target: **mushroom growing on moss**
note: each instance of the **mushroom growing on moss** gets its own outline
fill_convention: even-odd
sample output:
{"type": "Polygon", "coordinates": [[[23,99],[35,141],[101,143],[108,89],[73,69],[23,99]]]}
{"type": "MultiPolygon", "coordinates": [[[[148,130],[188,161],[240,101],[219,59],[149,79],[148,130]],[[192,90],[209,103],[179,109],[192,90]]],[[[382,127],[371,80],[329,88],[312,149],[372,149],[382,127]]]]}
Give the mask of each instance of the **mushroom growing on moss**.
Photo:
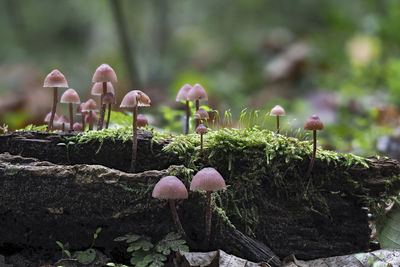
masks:
{"type": "Polygon", "coordinates": [[[175,199],[188,199],[188,194],[187,190],[185,186],[177,177],[173,176],[166,176],[159,181],[155,186],[152,193],[152,198],[163,199],[168,200],[173,218],[175,224],[179,233],[185,236],[185,233],[180,221],[175,205],[175,199]]]}
{"type": "Polygon", "coordinates": [[[209,119],[209,115],[207,111],[205,109],[201,108],[199,110],[198,109],[194,115],[194,118],[198,120],[199,120],[200,123],[204,121],[210,120],[209,119]]]}
{"type": "Polygon", "coordinates": [[[136,165],[137,149],[137,124],[138,106],[150,106],[151,104],[151,100],[146,94],[139,90],[134,90],[129,92],[124,96],[124,97],[120,105],[121,108],[127,108],[132,110],[133,112],[133,132],[132,157],[130,171],[131,173],[135,172],[136,165]]]}
{"type": "Polygon", "coordinates": [[[178,93],[176,97],[176,102],[185,101],[186,107],[186,116],[185,131],[185,135],[187,135],[189,131],[189,124],[190,112],[189,103],[188,94],[192,87],[191,85],[187,84],[186,84],[182,86],[178,93]]]}
{"type": "Polygon", "coordinates": [[[74,89],[70,88],[63,93],[60,100],[61,103],[68,103],[69,105],[69,112],[70,120],[69,118],[70,124],[70,129],[73,129],[73,104],[78,104],[80,103],[80,99],[78,94],[77,93],[74,89]]]}
{"type": "MultiPolygon", "coordinates": [[[[97,104],[93,99],[89,99],[89,100],[85,102],[85,104],[82,108],[82,112],[84,112],[86,113],[85,118],[85,122],[88,122],[89,124],[89,130],[93,130],[93,126],[94,118],[95,116],[97,119],[96,113],[97,111],[98,113],[98,108],[97,104]]],[[[99,120],[95,120],[97,121],[99,120]]]]}
{"type": "Polygon", "coordinates": [[[200,150],[200,154],[202,153],[203,149],[203,136],[206,132],[207,134],[207,128],[202,124],[200,124],[196,129],[196,133],[200,134],[201,140],[200,150]]]}
{"type": "Polygon", "coordinates": [[[190,186],[190,190],[194,191],[197,190],[206,191],[206,208],[205,225],[205,229],[206,241],[208,244],[211,230],[211,193],[214,191],[226,190],[226,186],[225,181],[219,172],[213,168],[209,167],[201,170],[196,174],[191,182],[190,186]]]}
{"type": "Polygon", "coordinates": [[[116,102],[114,94],[112,92],[108,92],[104,95],[103,100],[103,104],[106,104],[108,107],[108,113],[105,128],[108,129],[111,113],[111,108],[112,104],[116,104],[116,102]]]}
{"type": "MultiPolygon", "coordinates": [[[[188,100],[195,102],[196,110],[197,112],[199,109],[199,101],[202,100],[208,100],[208,96],[204,88],[199,84],[195,84],[190,90],[188,94],[188,100]]],[[[198,119],[196,119],[196,128],[199,124],[200,123],[198,119]]]]}
{"type": "Polygon", "coordinates": [[[285,111],[280,105],[276,105],[275,107],[271,109],[270,114],[270,116],[276,116],[277,120],[277,131],[278,135],[280,133],[279,122],[279,117],[282,116],[286,116],[285,111]]]}
{"type": "Polygon", "coordinates": [[[104,119],[106,106],[103,102],[103,98],[104,96],[107,92],[107,82],[117,82],[117,77],[115,71],[107,64],[101,64],[96,70],[93,76],[92,81],[92,82],[97,83],[99,82],[102,83],[102,88],[103,90],[101,95],[101,99],[100,106],[101,104],[100,113],[100,117],[98,123],[98,128],[96,129],[101,130],[103,127],[104,119]]]}
{"type": "Polygon", "coordinates": [[[317,143],[317,130],[323,130],[324,126],[322,122],[318,116],[316,115],[312,115],[306,122],[304,125],[304,129],[307,130],[312,130],[313,132],[313,151],[312,158],[310,162],[309,167],[306,174],[306,179],[310,175],[312,170],[316,155],[317,143]]]}
{"type": "Polygon", "coordinates": [[[55,69],[46,76],[43,87],[49,88],[53,87],[53,104],[52,108],[51,115],[47,129],[47,131],[52,130],[53,128],[54,117],[56,112],[56,108],[58,99],[58,89],[59,87],[63,88],[67,88],[69,87],[67,81],[65,77],[59,70],[55,69]]]}

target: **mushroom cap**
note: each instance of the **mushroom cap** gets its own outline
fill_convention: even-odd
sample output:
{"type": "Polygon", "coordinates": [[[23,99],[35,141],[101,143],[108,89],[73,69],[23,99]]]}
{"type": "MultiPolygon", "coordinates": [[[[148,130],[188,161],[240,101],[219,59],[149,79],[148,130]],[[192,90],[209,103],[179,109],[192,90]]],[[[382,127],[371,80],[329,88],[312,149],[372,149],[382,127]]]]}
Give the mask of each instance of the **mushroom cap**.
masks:
{"type": "Polygon", "coordinates": [[[317,115],[313,115],[305,122],[304,127],[305,130],[322,130],[324,127],[323,123],[317,115]]]}
{"type": "Polygon", "coordinates": [[[115,71],[107,64],[101,64],[96,70],[93,76],[92,81],[93,82],[117,82],[117,77],[115,71]]]}
{"type": "Polygon", "coordinates": [[[57,122],[62,123],[69,123],[69,121],[68,117],[64,116],[66,115],[62,115],[58,118],[57,122]]]}
{"type": "Polygon", "coordinates": [[[192,101],[199,100],[208,100],[208,96],[204,88],[199,84],[195,84],[191,89],[188,94],[188,100],[192,101]]]}
{"type": "Polygon", "coordinates": [[[170,200],[179,199],[187,199],[188,197],[188,192],[185,186],[177,177],[173,176],[166,176],[161,179],[155,186],[153,190],[152,195],[153,198],[162,199],[172,199],[170,200]]]}
{"type": "Polygon", "coordinates": [[[73,89],[71,88],[67,90],[62,94],[60,101],[62,103],[70,103],[79,104],[80,102],[80,98],[76,91],[73,89]]]}
{"type": "Polygon", "coordinates": [[[65,77],[59,70],[55,69],[49,73],[45,78],[43,87],[58,87],[65,88],[69,87],[67,81],[65,77]]]}
{"type": "Polygon", "coordinates": [[[73,125],[73,130],[76,131],[83,131],[83,127],[82,124],[81,124],[77,122],[76,121],[73,125]]]}
{"type": "Polygon", "coordinates": [[[82,110],[80,111],[87,112],[92,111],[96,112],[100,111],[98,109],[97,103],[92,99],[88,99],[90,100],[87,100],[82,108],[82,110]]]}
{"type": "Polygon", "coordinates": [[[86,114],[85,117],[85,122],[88,123],[89,123],[90,114],[91,114],[92,117],[92,121],[93,123],[97,123],[99,119],[96,113],[97,112],[92,112],[90,113],[90,112],[86,114]]]}
{"type": "Polygon", "coordinates": [[[85,104],[85,102],[83,102],[79,104],[76,109],[76,113],[77,115],[81,115],[82,114],[82,110],[85,104]]]}
{"type": "Polygon", "coordinates": [[[203,124],[199,124],[197,128],[196,129],[196,133],[200,134],[207,133],[207,129],[203,124]]]}
{"type": "Polygon", "coordinates": [[[149,97],[146,94],[139,90],[132,90],[125,95],[120,105],[121,108],[132,108],[138,106],[149,106],[151,105],[151,101],[149,97]]]}
{"type": "MultiPolygon", "coordinates": [[[[44,121],[45,122],[49,122],[51,117],[52,112],[50,112],[45,116],[44,121]]],[[[55,112],[54,121],[56,121],[60,118],[59,117],[55,112]]]]}
{"type": "Polygon", "coordinates": [[[103,97],[103,104],[116,104],[116,102],[114,94],[111,92],[107,92],[103,97]]]}
{"type": "MultiPolygon", "coordinates": [[[[102,95],[103,93],[103,83],[101,82],[96,82],[92,87],[91,91],[91,95],[102,95]]],[[[113,86],[111,82],[107,82],[107,92],[110,92],[115,93],[115,91],[113,86]]]]}
{"type": "Polygon", "coordinates": [[[213,168],[209,167],[208,168],[204,168],[197,173],[194,177],[190,185],[190,190],[194,191],[195,190],[214,191],[225,190],[226,186],[225,182],[223,178],[218,171],[213,168]]]}
{"type": "Polygon", "coordinates": [[[208,119],[209,119],[209,115],[207,111],[205,109],[201,108],[199,110],[198,109],[194,115],[194,118],[197,119],[203,120],[208,119]]]}
{"type": "Polygon", "coordinates": [[[142,114],[138,114],[137,117],[137,126],[139,127],[143,127],[148,125],[148,121],[146,117],[147,116],[145,116],[142,114]]]}
{"type": "Polygon", "coordinates": [[[147,94],[146,94],[143,92],[139,90],[134,90],[139,96],[138,101],[138,105],[141,106],[149,106],[151,105],[151,101],[147,94]]]}
{"type": "Polygon", "coordinates": [[[285,116],[286,114],[285,115],[285,111],[280,105],[276,105],[275,107],[271,109],[270,114],[270,116],[285,116]]]}
{"type": "Polygon", "coordinates": [[[192,86],[188,84],[184,84],[186,85],[183,85],[180,89],[177,94],[176,99],[177,102],[182,101],[187,101],[188,99],[188,94],[192,87],[192,86]]]}

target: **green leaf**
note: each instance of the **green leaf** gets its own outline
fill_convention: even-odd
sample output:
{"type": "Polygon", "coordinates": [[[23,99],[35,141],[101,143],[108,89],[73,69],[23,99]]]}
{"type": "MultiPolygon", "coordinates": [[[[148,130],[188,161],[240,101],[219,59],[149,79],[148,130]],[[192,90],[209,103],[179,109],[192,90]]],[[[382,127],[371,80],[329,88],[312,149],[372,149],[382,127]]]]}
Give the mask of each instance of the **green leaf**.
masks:
{"type": "Polygon", "coordinates": [[[63,250],[64,253],[70,258],[71,258],[71,254],[69,250],[63,250]]]}
{"type": "Polygon", "coordinates": [[[102,230],[101,226],[100,228],[99,226],[96,231],[96,234],[99,234],[102,230]]]}
{"type": "Polygon", "coordinates": [[[91,263],[95,260],[96,256],[96,251],[93,249],[91,248],[84,251],[78,251],[77,254],[77,258],[78,262],[79,262],[86,265],[91,263]]]}
{"type": "Polygon", "coordinates": [[[57,143],[57,146],[66,146],[66,144],[64,143],[57,143]]]}
{"type": "Polygon", "coordinates": [[[379,237],[380,245],[382,249],[400,249],[400,208],[398,204],[397,203],[387,215],[384,225],[377,226],[377,232],[379,237]]]}
{"type": "Polygon", "coordinates": [[[189,247],[186,245],[182,245],[178,247],[178,251],[190,252],[189,251],[189,247]]]}
{"type": "Polygon", "coordinates": [[[96,232],[93,236],[94,239],[97,239],[98,235],[96,232]]]}
{"type": "Polygon", "coordinates": [[[64,247],[64,246],[60,241],[56,241],[56,243],[62,250],[64,247]]]}

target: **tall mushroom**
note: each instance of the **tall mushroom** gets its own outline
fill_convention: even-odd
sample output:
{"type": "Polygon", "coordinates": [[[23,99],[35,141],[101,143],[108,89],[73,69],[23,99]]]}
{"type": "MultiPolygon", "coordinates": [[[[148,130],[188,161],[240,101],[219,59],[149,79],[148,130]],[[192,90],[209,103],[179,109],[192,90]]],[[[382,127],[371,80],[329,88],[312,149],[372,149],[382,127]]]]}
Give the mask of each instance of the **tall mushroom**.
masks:
{"type": "Polygon", "coordinates": [[[194,191],[195,190],[199,190],[206,191],[206,206],[205,227],[206,241],[208,244],[211,230],[211,194],[213,191],[226,190],[226,186],[225,182],[223,178],[218,171],[213,168],[209,167],[201,170],[196,174],[191,182],[190,186],[190,190],[194,191]]]}
{"type": "Polygon", "coordinates": [[[78,94],[77,93],[74,89],[70,88],[63,93],[60,100],[61,103],[68,103],[69,105],[69,112],[70,120],[69,118],[70,124],[70,128],[72,131],[73,127],[73,104],[78,104],[80,103],[80,99],[78,94]]]}
{"type": "Polygon", "coordinates": [[[131,163],[130,172],[135,172],[136,165],[137,149],[137,124],[138,106],[150,106],[151,104],[151,100],[146,94],[139,90],[134,90],[129,92],[124,96],[124,97],[120,105],[121,108],[127,108],[132,110],[133,112],[133,135],[132,154],[132,158],[131,163]]]}
{"type": "Polygon", "coordinates": [[[103,98],[104,96],[107,92],[107,82],[117,82],[117,77],[115,71],[107,64],[101,64],[96,70],[91,81],[95,83],[100,82],[102,83],[102,88],[103,90],[101,96],[101,100],[100,104],[101,106],[100,113],[100,117],[98,123],[98,128],[96,129],[101,130],[103,127],[104,119],[106,106],[103,102],[103,98]]]}
{"type": "MultiPolygon", "coordinates": [[[[197,112],[199,109],[199,100],[208,100],[208,96],[204,88],[199,84],[195,84],[190,90],[188,94],[188,100],[195,102],[196,110],[197,112]]],[[[196,127],[198,126],[200,122],[198,121],[200,120],[196,119],[196,127]]]]}
{"type": "Polygon", "coordinates": [[[280,105],[276,105],[275,107],[271,109],[270,114],[270,116],[276,116],[277,118],[277,131],[278,135],[280,133],[279,122],[279,117],[282,116],[286,116],[285,111],[280,105]]]}
{"type": "Polygon", "coordinates": [[[112,92],[108,92],[104,95],[103,100],[103,104],[106,104],[108,107],[108,113],[105,128],[108,129],[111,113],[111,108],[112,104],[116,104],[116,102],[114,94],[112,92]]]}
{"type": "Polygon", "coordinates": [[[183,236],[185,236],[185,233],[180,221],[175,205],[175,199],[188,199],[188,194],[187,190],[185,186],[177,177],[173,176],[166,176],[161,179],[155,186],[152,193],[152,198],[163,199],[168,200],[171,211],[173,218],[175,224],[179,233],[183,236]]]}
{"type": "Polygon", "coordinates": [[[69,87],[67,81],[65,77],[59,70],[55,69],[46,76],[43,87],[48,88],[54,87],[53,88],[53,104],[51,114],[52,114],[48,124],[47,131],[52,130],[53,128],[54,117],[56,112],[56,108],[58,99],[58,89],[59,87],[63,88],[67,88],[69,87]]]}
{"type": "Polygon", "coordinates": [[[317,130],[323,130],[324,126],[322,122],[318,116],[317,115],[313,115],[305,122],[304,127],[305,130],[312,130],[313,132],[313,151],[312,158],[310,162],[309,167],[306,174],[306,178],[310,176],[312,170],[316,155],[317,143],[317,130]]]}
{"type": "Polygon", "coordinates": [[[201,154],[203,150],[203,134],[207,133],[207,128],[202,124],[200,124],[196,129],[196,133],[200,134],[201,138],[200,153],[201,154]]]}
{"type": "Polygon", "coordinates": [[[93,130],[93,112],[95,116],[97,119],[95,112],[98,112],[98,108],[97,104],[93,99],[89,99],[89,100],[85,102],[85,104],[82,108],[82,112],[86,112],[87,113],[85,116],[85,122],[88,122],[89,124],[89,130],[93,130]]]}
{"type": "Polygon", "coordinates": [[[192,86],[188,84],[184,84],[178,92],[176,99],[177,102],[184,101],[185,101],[186,107],[186,116],[185,131],[185,135],[187,135],[189,131],[189,126],[190,110],[189,105],[188,94],[192,87],[192,86]]]}

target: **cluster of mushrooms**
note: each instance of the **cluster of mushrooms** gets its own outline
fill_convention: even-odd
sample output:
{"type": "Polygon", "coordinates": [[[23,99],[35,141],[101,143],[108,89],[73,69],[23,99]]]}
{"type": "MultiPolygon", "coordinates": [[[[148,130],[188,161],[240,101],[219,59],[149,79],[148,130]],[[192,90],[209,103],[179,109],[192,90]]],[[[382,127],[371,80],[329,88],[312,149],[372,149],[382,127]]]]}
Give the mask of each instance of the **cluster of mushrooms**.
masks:
{"type": "MultiPolygon", "coordinates": [[[[108,106],[108,113],[105,128],[108,128],[111,114],[111,105],[116,104],[114,89],[112,83],[117,83],[117,77],[115,71],[107,64],[102,64],[96,70],[93,76],[92,81],[94,84],[91,91],[91,95],[100,95],[100,110],[95,100],[90,99],[83,103],[81,103],[79,95],[74,89],[70,88],[63,93],[59,102],[69,104],[69,119],[63,115],[58,117],[56,113],[58,98],[58,88],[68,88],[69,86],[65,77],[60,71],[56,69],[49,73],[45,79],[43,87],[53,88],[54,91],[52,111],[45,118],[45,122],[48,122],[47,131],[53,130],[55,125],[61,126],[63,132],[66,127],[65,125],[69,123],[69,129],[75,131],[85,131],[87,122],[89,125],[89,130],[93,130],[93,123],[97,123],[97,130],[103,130],[106,110],[108,106]],[[73,121],[73,104],[77,104],[76,113],[82,116],[82,124],[73,121]],[[100,111],[100,116],[98,117],[96,113],[100,111]]],[[[151,100],[146,94],[139,90],[134,90],[127,93],[121,102],[120,107],[133,110],[133,135],[132,158],[130,171],[135,172],[137,148],[137,127],[143,126],[147,125],[147,119],[143,116],[138,115],[138,106],[151,106],[151,100]],[[138,118],[140,118],[140,124],[138,124],[138,118]]]]}
{"type": "MultiPolygon", "coordinates": [[[[205,240],[208,244],[211,231],[211,195],[213,191],[226,190],[226,186],[225,181],[219,172],[213,168],[207,167],[199,171],[193,178],[190,185],[190,191],[206,191],[206,202],[205,206],[206,210],[205,219],[205,240]]],[[[174,201],[178,199],[188,199],[188,192],[184,184],[175,176],[166,176],[159,181],[155,186],[151,195],[155,198],[163,200],[168,200],[174,222],[178,231],[182,236],[186,236],[185,232],[180,222],[176,209],[174,201]]]]}

